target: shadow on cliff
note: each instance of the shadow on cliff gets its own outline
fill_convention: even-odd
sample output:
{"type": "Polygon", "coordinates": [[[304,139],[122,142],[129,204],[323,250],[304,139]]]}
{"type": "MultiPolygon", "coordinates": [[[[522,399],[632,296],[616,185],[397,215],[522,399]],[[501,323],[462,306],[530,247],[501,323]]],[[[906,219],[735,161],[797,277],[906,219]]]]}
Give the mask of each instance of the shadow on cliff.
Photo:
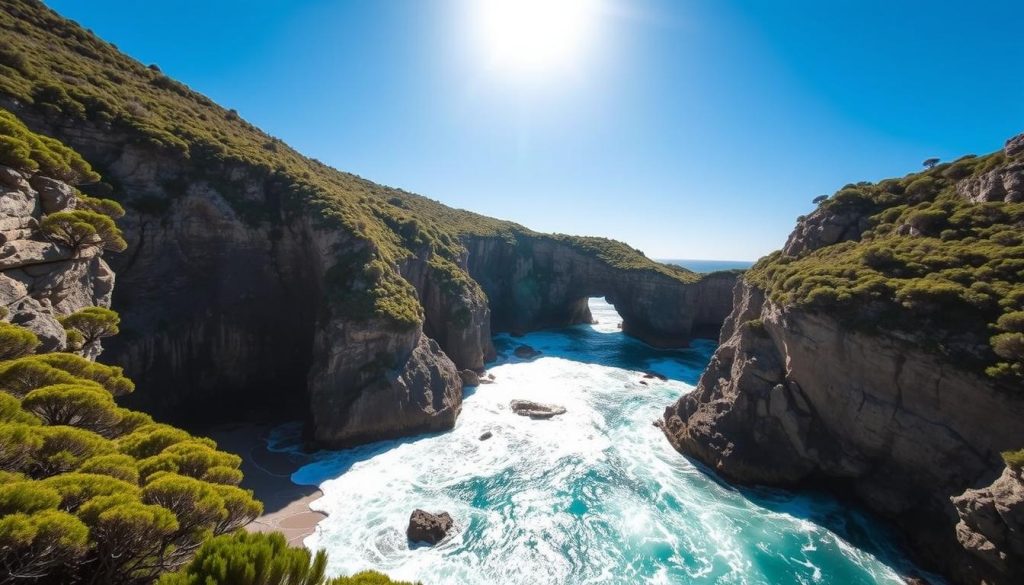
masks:
{"type": "Polygon", "coordinates": [[[915,578],[934,585],[944,585],[948,582],[940,576],[921,570],[912,562],[898,534],[886,522],[855,503],[842,499],[837,500],[835,493],[820,489],[810,489],[794,491],[760,486],[743,486],[730,483],[701,462],[684,455],[686,459],[710,481],[722,489],[738,494],[758,506],[777,513],[791,516],[814,524],[830,531],[854,548],[869,554],[905,579],[915,578]]]}

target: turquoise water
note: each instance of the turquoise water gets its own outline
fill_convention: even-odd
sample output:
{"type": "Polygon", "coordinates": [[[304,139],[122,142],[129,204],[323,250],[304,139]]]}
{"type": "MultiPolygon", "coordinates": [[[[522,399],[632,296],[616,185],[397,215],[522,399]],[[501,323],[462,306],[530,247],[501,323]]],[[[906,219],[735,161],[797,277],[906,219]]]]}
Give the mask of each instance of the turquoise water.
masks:
{"type": "Polygon", "coordinates": [[[686,351],[657,351],[620,334],[617,315],[606,302],[594,300],[591,305],[599,324],[496,340],[503,357],[490,368],[497,382],[468,391],[457,427],[451,432],[402,441],[385,442],[340,452],[322,452],[292,476],[295,483],[320,485],[325,495],[311,506],[330,515],[304,543],[312,549],[325,548],[329,553],[332,576],[370,568],[429,585],[583,584],[786,583],[898,584],[900,570],[909,568],[892,547],[885,531],[868,519],[828,498],[765,490],[740,490],[721,482],[674,451],[652,422],[681,394],[691,389],[714,349],[712,341],[699,341],[686,351]],[[456,523],[455,533],[436,547],[410,546],[403,533],[414,508],[450,512],[456,523]],[[507,404],[516,397],[560,404],[569,409],[566,414],[544,422],[511,414],[507,404]],[[519,342],[544,351],[542,357],[527,363],[508,357],[519,342]],[[669,381],[642,378],[647,368],[666,375],[669,381]],[[479,441],[484,430],[494,433],[491,440],[479,441]]]}
{"type": "Polygon", "coordinates": [[[658,261],[660,262],[680,266],[699,273],[706,273],[725,270],[733,270],[737,269],[744,270],[750,268],[754,262],[746,261],[701,260],[691,259],[663,259],[658,261]]]}

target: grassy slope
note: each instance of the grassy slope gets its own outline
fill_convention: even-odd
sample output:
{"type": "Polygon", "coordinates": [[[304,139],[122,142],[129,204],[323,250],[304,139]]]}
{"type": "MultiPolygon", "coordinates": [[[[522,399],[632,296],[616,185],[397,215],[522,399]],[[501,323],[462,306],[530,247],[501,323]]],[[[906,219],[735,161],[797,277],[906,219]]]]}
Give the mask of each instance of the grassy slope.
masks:
{"type": "Polygon", "coordinates": [[[860,328],[897,330],[963,366],[984,371],[993,378],[1018,385],[1024,376],[1024,203],[971,203],[956,192],[956,182],[1012,163],[1000,152],[982,157],[968,157],[899,179],[848,185],[821,204],[826,211],[851,212],[870,218],[870,229],[858,240],[827,246],[795,258],[776,252],[758,262],[748,274],[748,279],[766,289],[772,298],[780,302],[839,315],[860,328]]]}
{"type": "MultiPolygon", "coordinates": [[[[339,307],[356,318],[385,317],[402,327],[421,321],[421,311],[412,288],[395,274],[394,262],[427,248],[434,252],[430,267],[456,287],[468,287],[474,295],[480,289],[454,265],[462,248],[459,235],[540,236],[516,224],[446,207],[438,202],[400,190],[385,187],[329,167],[304,156],[188,87],[120,53],[116,48],[34,0],[6,0],[0,8],[0,93],[55,119],[110,125],[110,129],[163,150],[169,156],[189,158],[198,174],[190,179],[223,182],[223,174],[216,171],[228,165],[244,165],[284,186],[286,209],[313,209],[327,222],[373,243],[357,257],[341,259],[332,277],[338,290],[366,289],[362,294],[346,294],[339,307]]],[[[654,262],[623,243],[604,239],[553,236],[624,270],[657,271],[687,283],[700,278],[692,272],[654,262]]],[[[265,208],[230,199],[231,185],[220,185],[237,210],[253,222],[274,221],[265,208]]]]}

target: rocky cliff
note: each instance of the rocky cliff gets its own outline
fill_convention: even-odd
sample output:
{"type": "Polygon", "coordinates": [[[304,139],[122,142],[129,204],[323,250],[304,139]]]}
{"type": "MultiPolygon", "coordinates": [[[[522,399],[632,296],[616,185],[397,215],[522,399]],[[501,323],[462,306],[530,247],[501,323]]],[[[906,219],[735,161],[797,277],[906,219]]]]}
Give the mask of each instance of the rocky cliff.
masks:
{"type": "Polygon", "coordinates": [[[585,301],[589,294],[609,294],[625,311],[630,331],[653,342],[683,344],[693,335],[714,328],[727,311],[732,274],[706,278],[655,263],[624,244],[603,239],[544,236],[517,225],[450,208],[423,197],[369,182],[305,157],[153,67],[144,66],[33,0],[12,0],[0,6],[0,103],[38,132],[59,138],[82,154],[102,174],[104,182],[81,185],[87,194],[118,199],[128,212],[120,221],[128,249],[111,260],[119,281],[112,301],[122,318],[122,334],[110,342],[106,358],[124,366],[144,390],[129,397],[130,405],[178,423],[213,422],[248,416],[306,418],[313,442],[340,446],[452,427],[461,405],[461,369],[480,370],[493,355],[491,327],[523,330],[588,320],[585,301]],[[512,279],[488,267],[491,262],[521,271],[512,279]],[[479,243],[493,238],[514,243],[499,250],[479,243]]]}
{"type": "Polygon", "coordinates": [[[1024,298],[1020,268],[1023,210],[1016,202],[993,195],[975,196],[978,184],[996,184],[985,177],[1000,177],[1000,186],[1023,178],[1010,140],[1007,150],[984,158],[971,158],[895,182],[847,187],[798,225],[782,253],[763,259],[735,289],[734,308],[723,326],[720,346],[694,391],[666,410],[662,425],[672,445],[731,479],[745,483],[791,486],[823,486],[861,502],[898,525],[923,563],[963,583],[1022,583],[1022,485],[1019,471],[1006,468],[1000,453],[1024,446],[1024,395],[1019,360],[1000,340],[1011,338],[1024,298]],[[945,283],[951,275],[960,278],[961,290],[945,283]],[[988,299],[973,296],[987,290],[988,299]]]}
{"type": "MultiPolygon", "coordinates": [[[[57,319],[85,308],[95,306],[110,307],[115,275],[102,257],[102,249],[94,247],[77,250],[47,238],[39,227],[44,216],[75,209],[77,199],[74,188],[64,182],[41,174],[0,165],[0,303],[6,310],[6,320],[31,330],[41,341],[38,352],[71,351],[66,331],[57,319]]],[[[81,350],[94,359],[102,349],[97,343],[81,350]]]]}
{"type": "Polygon", "coordinates": [[[509,238],[469,236],[464,239],[469,255],[469,273],[479,283],[489,298],[495,327],[500,330],[516,332],[592,322],[587,300],[591,297],[606,297],[623,318],[623,331],[655,346],[683,346],[693,337],[704,336],[715,337],[731,307],[731,291],[736,279],[736,273],[725,272],[699,277],[690,273],[672,274],[672,268],[628,270],[609,263],[579,244],[578,240],[535,234],[509,238]]]}

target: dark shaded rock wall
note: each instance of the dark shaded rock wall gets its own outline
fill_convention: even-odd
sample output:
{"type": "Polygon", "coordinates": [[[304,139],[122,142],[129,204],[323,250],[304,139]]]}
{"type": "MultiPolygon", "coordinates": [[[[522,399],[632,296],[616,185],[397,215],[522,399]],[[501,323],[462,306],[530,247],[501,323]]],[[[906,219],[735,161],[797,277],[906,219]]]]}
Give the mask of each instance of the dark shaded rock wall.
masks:
{"type": "Polygon", "coordinates": [[[770,301],[760,290],[743,282],[736,289],[735,308],[723,327],[720,346],[694,391],[666,410],[662,425],[675,448],[700,460],[727,477],[745,483],[791,486],[824,485],[856,498],[900,526],[923,561],[966,583],[1020,583],[1021,573],[1001,573],[966,550],[957,539],[957,511],[951,500],[969,489],[987,487],[1004,470],[1000,452],[1024,445],[1024,397],[982,376],[962,370],[921,349],[920,341],[856,332],[828,315],[782,307],[770,301]]]}

